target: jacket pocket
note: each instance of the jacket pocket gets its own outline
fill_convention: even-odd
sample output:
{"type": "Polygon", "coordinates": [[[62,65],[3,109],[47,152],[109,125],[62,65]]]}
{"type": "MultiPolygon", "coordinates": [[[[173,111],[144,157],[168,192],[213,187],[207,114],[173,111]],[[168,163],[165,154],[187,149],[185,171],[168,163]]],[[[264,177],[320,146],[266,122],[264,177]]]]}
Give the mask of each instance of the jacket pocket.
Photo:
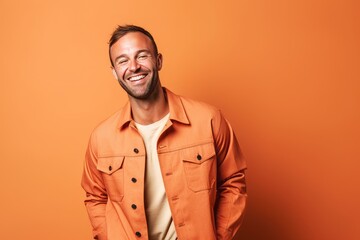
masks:
{"type": "Polygon", "coordinates": [[[195,192],[211,189],[215,183],[216,173],[216,159],[214,147],[212,143],[208,143],[192,147],[182,150],[182,158],[184,170],[188,187],[195,192]]]}
{"type": "Polygon", "coordinates": [[[103,180],[107,191],[108,197],[113,201],[117,201],[121,202],[124,196],[124,170],[123,168],[124,156],[114,156],[112,157],[102,157],[98,159],[97,169],[102,173],[103,180]]]}

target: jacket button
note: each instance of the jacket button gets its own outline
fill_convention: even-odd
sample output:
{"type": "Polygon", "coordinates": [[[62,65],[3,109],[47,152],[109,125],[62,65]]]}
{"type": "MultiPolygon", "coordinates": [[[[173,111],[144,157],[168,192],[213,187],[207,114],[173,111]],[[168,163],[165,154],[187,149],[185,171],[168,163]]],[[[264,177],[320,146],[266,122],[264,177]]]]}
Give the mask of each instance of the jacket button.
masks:
{"type": "Polygon", "coordinates": [[[198,160],[201,160],[202,158],[200,154],[198,154],[197,157],[198,160]]]}
{"type": "Polygon", "coordinates": [[[137,231],[136,233],[135,233],[137,237],[141,237],[141,233],[137,231]]]}
{"type": "Polygon", "coordinates": [[[135,149],[133,150],[136,154],[140,152],[139,151],[137,148],[133,148],[135,149]]]}
{"type": "Polygon", "coordinates": [[[135,210],[137,207],[137,205],[136,204],[132,204],[131,207],[133,207],[131,208],[135,210]]]}
{"type": "Polygon", "coordinates": [[[134,184],[135,182],[136,184],[137,180],[136,178],[132,178],[131,180],[134,184]]]}
{"type": "Polygon", "coordinates": [[[109,166],[108,170],[109,168],[109,171],[112,171],[112,166],[109,166]]]}

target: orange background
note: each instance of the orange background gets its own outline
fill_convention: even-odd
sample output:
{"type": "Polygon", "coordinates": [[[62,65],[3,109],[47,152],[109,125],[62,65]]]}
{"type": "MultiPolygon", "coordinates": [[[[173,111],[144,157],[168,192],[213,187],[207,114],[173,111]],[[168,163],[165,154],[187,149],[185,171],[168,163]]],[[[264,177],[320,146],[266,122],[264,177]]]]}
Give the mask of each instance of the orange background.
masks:
{"type": "Polygon", "coordinates": [[[107,40],[117,24],[133,23],[143,26],[152,32],[164,57],[164,66],[160,74],[163,84],[177,93],[208,102],[221,108],[235,129],[248,163],[248,182],[249,202],[244,223],[239,234],[240,239],[255,240],[271,239],[276,240],[360,239],[360,183],[359,179],[360,155],[360,18],[358,1],[282,0],[238,0],[166,1],[152,0],[120,1],[70,0],[54,1],[42,0],[22,1],[0,0],[0,7],[0,74],[1,188],[0,192],[1,238],[15,240],[31,239],[72,240],[91,239],[90,226],[82,201],[84,196],[80,183],[84,153],[90,132],[101,121],[123,105],[127,97],[112,76],[107,53],[107,40]]]}

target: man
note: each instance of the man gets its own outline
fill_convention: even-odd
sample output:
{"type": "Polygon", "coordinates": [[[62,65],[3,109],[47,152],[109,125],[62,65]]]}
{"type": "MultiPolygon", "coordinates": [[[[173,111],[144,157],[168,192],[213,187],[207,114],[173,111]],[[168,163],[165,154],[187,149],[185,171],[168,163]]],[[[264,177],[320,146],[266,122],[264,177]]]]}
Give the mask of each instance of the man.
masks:
{"type": "Polygon", "coordinates": [[[86,155],[82,186],[86,192],[85,204],[93,227],[94,239],[105,240],[147,239],[158,240],[188,239],[193,240],[232,239],[239,228],[242,220],[246,201],[245,174],[245,163],[232,128],[219,111],[213,107],[190,99],[181,97],[162,87],[158,72],[162,67],[163,59],[151,34],[139,26],[128,25],[118,27],[114,32],[109,43],[109,53],[113,74],[128,95],[129,101],[125,106],[98,126],[91,135],[86,155]]]}

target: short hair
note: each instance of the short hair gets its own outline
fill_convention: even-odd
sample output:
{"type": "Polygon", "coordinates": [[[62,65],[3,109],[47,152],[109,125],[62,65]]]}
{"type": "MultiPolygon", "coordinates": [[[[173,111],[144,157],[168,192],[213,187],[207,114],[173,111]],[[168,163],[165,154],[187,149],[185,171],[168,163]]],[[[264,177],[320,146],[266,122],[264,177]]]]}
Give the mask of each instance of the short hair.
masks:
{"type": "Polygon", "coordinates": [[[158,51],[157,46],[153,37],[148,31],[141,27],[134,25],[122,25],[124,26],[119,25],[113,32],[109,41],[109,56],[112,67],[114,65],[111,58],[110,50],[113,45],[122,37],[131,32],[138,32],[142,33],[148,37],[151,41],[153,45],[155,51],[155,55],[158,55],[158,51]]]}

